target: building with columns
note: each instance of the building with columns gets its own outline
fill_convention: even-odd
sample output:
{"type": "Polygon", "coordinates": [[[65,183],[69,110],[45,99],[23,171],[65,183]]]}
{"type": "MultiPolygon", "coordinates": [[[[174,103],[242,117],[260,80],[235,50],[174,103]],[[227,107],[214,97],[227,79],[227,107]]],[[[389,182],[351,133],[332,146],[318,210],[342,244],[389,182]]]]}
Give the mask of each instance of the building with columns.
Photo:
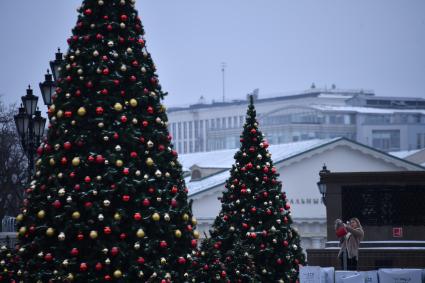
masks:
{"type": "MultiPolygon", "coordinates": [[[[329,139],[337,137],[345,137],[386,152],[417,149],[425,147],[425,99],[410,97],[386,97],[376,96],[373,91],[363,90],[324,89],[312,88],[305,91],[288,95],[279,95],[264,98],[259,95],[258,90],[254,91],[257,114],[263,132],[271,144],[276,144],[315,139],[329,139]]],[[[247,100],[234,100],[230,102],[221,102],[207,103],[202,99],[197,103],[188,107],[172,108],[168,109],[169,129],[174,139],[174,145],[179,153],[203,152],[226,149],[237,148],[239,144],[239,136],[245,119],[247,100]]]]}
{"type": "MultiPolygon", "coordinates": [[[[333,172],[416,171],[424,171],[425,168],[419,165],[353,141],[344,138],[322,139],[317,139],[284,144],[272,145],[269,148],[275,166],[278,170],[283,187],[291,206],[291,211],[295,226],[299,230],[303,248],[323,248],[326,241],[326,210],[317,187],[319,179],[319,172],[324,164],[333,172]]],[[[222,194],[226,180],[230,175],[229,171],[234,161],[235,149],[218,151],[186,154],[178,156],[186,176],[185,181],[189,191],[189,198],[193,200],[192,208],[194,214],[198,220],[198,230],[203,234],[208,232],[215,218],[219,213],[221,205],[218,199],[222,194]]]]}

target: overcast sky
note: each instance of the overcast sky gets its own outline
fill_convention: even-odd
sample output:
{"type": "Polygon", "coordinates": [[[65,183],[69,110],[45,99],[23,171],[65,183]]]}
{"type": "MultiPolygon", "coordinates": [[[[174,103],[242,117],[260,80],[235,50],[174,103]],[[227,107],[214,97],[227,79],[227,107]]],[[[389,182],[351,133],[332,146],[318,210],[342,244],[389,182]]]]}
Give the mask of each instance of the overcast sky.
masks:
{"type": "MultiPolygon", "coordinates": [[[[341,89],[373,89],[377,95],[425,97],[425,0],[419,0],[299,0],[295,1],[279,0],[138,0],[137,7],[146,31],[147,46],[158,68],[159,78],[164,90],[170,93],[165,104],[172,106],[195,103],[202,94],[208,101],[222,99],[221,62],[226,62],[226,99],[244,98],[246,94],[256,88],[260,88],[260,96],[306,90],[314,81],[317,87],[330,87],[333,83],[341,89]]],[[[19,101],[29,83],[34,86],[44,79],[49,60],[53,59],[56,46],[66,50],[66,38],[70,35],[77,18],[76,7],[82,2],[78,0],[0,0],[0,93],[7,103],[19,101]]]]}

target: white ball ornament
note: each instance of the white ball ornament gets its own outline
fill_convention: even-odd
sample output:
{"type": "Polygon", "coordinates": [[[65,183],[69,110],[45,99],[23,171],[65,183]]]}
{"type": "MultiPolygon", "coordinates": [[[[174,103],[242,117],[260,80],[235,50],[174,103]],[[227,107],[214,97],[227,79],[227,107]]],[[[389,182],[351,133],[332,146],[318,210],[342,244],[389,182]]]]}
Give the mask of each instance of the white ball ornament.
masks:
{"type": "Polygon", "coordinates": [[[104,5],[104,1],[103,0],[99,0],[98,3],[99,6],[103,6],[104,5]]]}
{"type": "Polygon", "coordinates": [[[128,47],[130,48],[127,48],[126,52],[129,54],[132,54],[133,52],[132,48],[128,47]]]}
{"type": "Polygon", "coordinates": [[[121,146],[119,145],[118,144],[115,148],[115,149],[117,152],[121,151],[121,146]]]}
{"type": "Polygon", "coordinates": [[[127,69],[126,65],[121,65],[120,69],[122,72],[126,72],[127,70],[127,69]]]}
{"type": "Polygon", "coordinates": [[[104,199],[103,204],[105,207],[109,207],[110,205],[110,201],[109,200],[105,200],[104,199]]]}
{"type": "Polygon", "coordinates": [[[113,47],[114,46],[114,42],[112,41],[108,41],[108,44],[107,42],[108,47],[113,47]]]}
{"type": "Polygon", "coordinates": [[[104,219],[104,218],[103,214],[99,214],[98,216],[98,220],[101,221],[105,220],[104,219]]]}
{"type": "Polygon", "coordinates": [[[126,27],[127,26],[123,23],[120,23],[120,27],[121,29],[125,29],[126,27]]]}

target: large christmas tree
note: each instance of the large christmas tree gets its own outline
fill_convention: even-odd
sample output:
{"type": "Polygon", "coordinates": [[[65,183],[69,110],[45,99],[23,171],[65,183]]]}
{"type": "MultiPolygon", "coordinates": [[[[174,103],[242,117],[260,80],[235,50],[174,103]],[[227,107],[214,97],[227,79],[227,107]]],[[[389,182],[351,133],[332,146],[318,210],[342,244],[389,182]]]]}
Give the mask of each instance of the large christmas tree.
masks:
{"type": "Polygon", "coordinates": [[[232,166],[231,175],[225,185],[227,189],[221,198],[222,208],[213,225],[211,236],[203,247],[199,260],[201,265],[198,275],[201,280],[208,282],[205,278],[223,282],[296,282],[298,277],[299,265],[306,261],[300,245],[300,239],[298,234],[291,225],[290,207],[285,194],[281,189],[282,185],[277,179],[278,175],[271,159],[271,155],[268,151],[268,145],[258,127],[255,108],[251,96],[241,140],[240,150],[235,154],[236,163],[232,166]]]}
{"type": "Polygon", "coordinates": [[[161,101],[165,94],[159,85],[154,63],[146,49],[142,24],[134,7],[134,0],[84,0],[79,10],[78,21],[68,41],[69,48],[61,69],[53,105],[49,109],[50,124],[47,138],[38,150],[40,157],[36,163],[35,176],[28,189],[22,212],[18,217],[20,245],[18,249],[21,265],[17,272],[25,282],[102,282],[106,281],[123,282],[185,282],[191,280],[187,271],[191,264],[191,253],[196,244],[198,233],[194,229],[197,221],[193,218],[181,169],[167,129],[167,115],[161,101]]]}

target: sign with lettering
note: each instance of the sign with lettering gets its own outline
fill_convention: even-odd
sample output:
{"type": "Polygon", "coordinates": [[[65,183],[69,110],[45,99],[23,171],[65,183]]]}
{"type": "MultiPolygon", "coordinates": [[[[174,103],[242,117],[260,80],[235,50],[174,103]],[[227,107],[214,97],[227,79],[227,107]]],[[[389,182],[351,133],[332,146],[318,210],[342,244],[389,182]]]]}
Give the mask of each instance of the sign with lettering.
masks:
{"type": "Polygon", "coordinates": [[[422,281],[422,270],[420,269],[379,269],[378,274],[379,278],[379,282],[392,283],[421,283],[422,281]]]}
{"type": "Polygon", "coordinates": [[[300,269],[299,277],[300,279],[300,283],[320,283],[320,276],[321,268],[318,266],[302,266],[300,269]]]}

